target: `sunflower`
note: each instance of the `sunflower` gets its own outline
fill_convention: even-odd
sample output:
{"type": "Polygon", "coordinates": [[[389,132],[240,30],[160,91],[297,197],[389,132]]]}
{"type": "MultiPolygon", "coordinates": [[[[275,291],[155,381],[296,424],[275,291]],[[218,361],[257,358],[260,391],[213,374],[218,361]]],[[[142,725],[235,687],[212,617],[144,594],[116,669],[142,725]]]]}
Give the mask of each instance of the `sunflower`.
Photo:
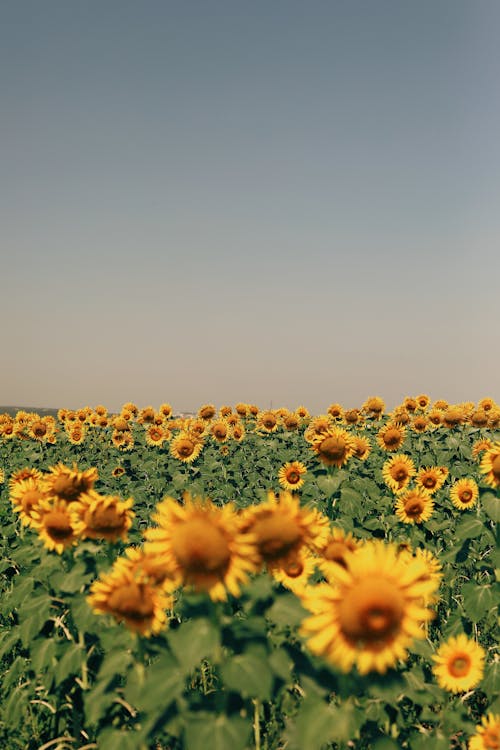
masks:
{"type": "Polygon", "coordinates": [[[383,400],[379,397],[369,397],[363,405],[363,411],[367,412],[369,416],[375,419],[381,419],[383,413],[385,408],[385,404],[383,400]]]}
{"type": "Polygon", "coordinates": [[[247,416],[248,410],[248,406],[246,403],[240,402],[235,405],[235,410],[238,415],[243,418],[247,416]]]}
{"type": "Polygon", "coordinates": [[[0,484],[3,484],[5,480],[5,475],[4,470],[0,468],[0,484]]]}
{"type": "Polygon", "coordinates": [[[430,397],[426,394],[422,394],[416,397],[417,407],[417,408],[421,410],[424,410],[429,406],[430,402],[430,397]]]}
{"type": "Polygon", "coordinates": [[[249,404],[248,407],[248,415],[252,417],[257,417],[260,411],[259,407],[257,405],[253,404],[249,404]]]}
{"type": "Polygon", "coordinates": [[[9,489],[12,491],[17,484],[23,480],[31,478],[36,480],[40,480],[43,476],[42,472],[37,469],[29,467],[25,467],[22,469],[18,470],[11,475],[9,481],[9,489]]]}
{"type": "Polygon", "coordinates": [[[366,460],[371,451],[371,445],[370,441],[366,438],[362,436],[353,436],[354,446],[354,456],[362,461],[366,460]]]}
{"type": "Polygon", "coordinates": [[[338,403],[333,403],[328,406],[327,413],[331,415],[334,420],[338,420],[342,418],[344,413],[343,407],[338,403]]]}
{"type": "Polygon", "coordinates": [[[121,412],[122,411],[128,411],[131,415],[135,417],[139,414],[139,410],[137,406],[134,402],[127,402],[123,404],[121,412]]]}
{"type": "Polygon", "coordinates": [[[397,454],[385,462],[382,468],[382,473],[384,481],[389,488],[396,494],[403,492],[408,484],[411,477],[415,475],[416,470],[412,459],[405,454],[397,454]]]}
{"type": "Polygon", "coordinates": [[[208,422],[200,418],[196,418],[187,420],[184,428],[186,432],[191,433],[196,436],[199,437],[203,436],[208,430],[208,422]]]}
{"type": "Polygon", "coordinates": [[[450,429],[454,428],[461,424],[464,420],[464,416],[463,409],[459,406],[450,406],[442,413],[442,424],[446,427],[450,429]]]}
{"type": "Polygon", "coordinates": [[[303,548],[316,548],[322,546],[328,534],[328,520],[316,510],[300,506],[298,497],[287,491],[281,491],[278,497],[270,490],[267,494],[267,500],[255,506],[245,509],[242,514],[242,529],[253,534],[257,541],[258,550],[262,559],[271,570],[275,567],[286,567],[291,560],[295,560],[303,548]]]}
{"type": "Polygon", "coordinates": [[[442,470],[443,467],[425,467],[420,469],[419,470],[415,482],[417,486],[425,490],[429,495],[433,495],[441,488],[445,481],[448,473],[444,474],[442,470]]]}
{"type": "Polygon", "coordinates": [[[421,489],[411,490],[400,496],[396,502],[395,511],[396,515],[405,523],[413,524],[416,523],[421,523],[428,520],[432,515],[434,508],[434,503],[429,493],[421,489]]]}
{"type": "Polygon", "coordinates": [[[71,468],[59,462],[57,465],[49,467],[49,472],[44,475],[44,483],[47,494],[68,502],[72,502],[78,500],[82,494],[92,489],[98,478],[98,473],[97,468],[93,467],[80,472],[75,462],[71,468]]]}
{"type": "Polygon", "coordinates": [[[488,411],[489,416],[488,427],[493,429],[499,427],[500,423],[500,407],[496,407],[489,412],[488,411]]]}
{"type": "Polygon", "coordinates": [[[500,714],[487,713],[481,720],[481,724],[476,726],[477,733],[471,737],[469,741],[468,750],[498,750],[500,747],[500,714]]]}
{"type": "Polygon", "coordinates": [[[298,461],[286,462],[278,471],[278,479],[279,483],[285,490],[294,491],[299,489],[303,486],[304,482],[303,476],[308,472],[304,464],[298,461]]]}
{"type": "Polygon", "coordinates": [[[332,427],[328,432],[315,438],[310,448],[315,451],[321,462],[328,466],[335,466],[340,467],[344,465],[354,452],[355,447],[353,437],[350,433],[343,429],[332,427]]]}
{"type": "Polygon", "coordinates": [[[449,407],[449,403],[445,400],[441,399],[438,399],[433,403],[432,408],[433,408],[442,412],[443,411],[447,411],[445,410],[449,407]]]}
{"type": "Polygon", "coordinates": [[[15,435],[14,421],[11,418],[0,425],[0,435],[7,439],[13,439],[15,435]]]}
{"type": "Polygon", "coordinates": [[[404,400],[402,405],[407,412],[412,413],[416,411],[418,407],[418,404],[416,399],[412,397],[406,397],[404,400]]]}
{"type": "Polygon", "coordinates": [[[25,479],[16,480],[15,484],[10,485],[10,497],[14,512],[19,513],[22,525],[31,526],[34,519],[34,513],[41,501],[47,498],[48,495],[42,480],[31,476],[25,479]]]}
{"type": "Polygon", "coordinates": [[[433,671],[440,687],[451,692],[456,693],[467,691],[477,686],[483,677],[485,653],[483,648],[475,641],[467,638],[466,634],[461,634],[455,637],[451,637],[447,642],[443,643],[432,658],[435,663],[433,671]]]}
{"type": "Polygon", "coordinates": [[[476,458],[484,451],[488,450],[493,446],[493,442],[490,439],[484,438],[475,441],[472,447],[472,456],[476,458]]]}
{"type": "Polygon", "coordinates": [[[411,415],[402,407],[398,407],[400,408],[395,409],[392,414],[391,419],[392,423],[399,427],[400,426],[405,426],[409,424],[412,420],[411,415]]]}
{"type": "Polygon", "coordinates": [[[108,412],[107,408],[104,405],[100,404],[94,408],[94,411],[97,415],[102,416],[107,416],[108,412]]]}
{"type": "Polygon", "coordinates": [[[318,567],[327,578],[328,572],[333,564],[341,565],[342,567],[346,567],[346,554],[353,552],[361,546],[362,542],[354,537],[351,532],[346,533],[344,530],[338,527],[333,527],[329,535],[318,552],[320,559],[317,563],[318,567]]]}
{"type": "Polygon", "coordinates": [[[54,434],[55,426],[55,421],[49,417],[32,420],[27,433],[35,440],[39,442],[47,442],[48,438],[54,434]]]}
{"type": "Polygon", "coordinates": [[[293,413],[288,413],[283,419],[283,424],[284,428],[288,431],[294,431],[298,430],[300,422],[299,417],[293,413]]]}
{"type": "Polygon", "coordinates": [[[348,410],[344,412],[344,421],[348,424],[352,425],[356,424],[360,421],[361,417],[360,411],[356,408],[348,410]]]}
{"type": "Polygon", "coordinates": [[[396,425],[394,422],[388,422],[385,426],[381,428],[377,434],[377,443],[382,449],[388,452],[392,452],[398,450],[403,443],[406,435],[406,431],[405,427],[396,425]]]}
{"type": "Polygon", "coordinates": [[[212,600],[226,600],[228,591],[235,596],[239,596],[241,584],[246,582],[249,574],[259,570],[260,561],[254,538],[240,530],[240,519],[231,503],[218,508],[210,500],[192,496],[187,491],[183,496],[183,505],[170,496],[159,503],[153,518],[159,527],[145,530],[145,552],[156,557],[176,582],[193,587],[198,591],[207,591],[212,600]]]}
{"type": "Polygon", "coordinates": [[[121,476],[125,474],[126,472],[125,468],[121,466],[117,466],[113,469],[112,474],[112,476],[116,478],[121,476]]]}
{"type": "Polygon", "coordinates": [[[460,510],[467,510],[475,505],[479,496],[479,488],[475,481],[471,478],[462,478],[454,483],[450,490],[450,497],[454,506],[460,510]]]}
{"type": "Polygon", "coordinates": [[[212,404],[205,404],[199,408],[198,413],[198,417],[204,420],[211,420],[215,416],[216,412],[215,406],[212,404]]]}
{"type": "Polygon", "coordinates": [[[319,584],[300,597],[303,603],[313,614],[304,620],[301,627],[301,634],[308,639],[308,646],[313,652],[325,655],[328,660],[347,673],[355,664],[362,675],[374,671],[384,673],[399,660],[407,658],[407,648],[415,638],[425,638],[423,624],[432,618],[432,612],[423,605],[423,598],[431,596],[437,585],[433,580],[423,580],[424,563],[416,559],[408,560],[400,557],[396,546],[378,541],[369,541],[357,550],[346,555],[344,567],[333,564],[329,572],[329,582],[319,584]]]}
{"type": "Polygon", "coordinates": [[[328,414],[324,415],[319,415],[312,418],[304,433],[304,437],[307,442],[311,443],[318,438],[327,434],[332,429],[334,425],[332,417],[328,414]]]}
{"type": "Polygon", "coordinates": [[[304,593],[309,584],[309,580],[314,573],[315,569],[315,559],[307,549],[302,549],[296,556],[288,560],[283,567],[272,567],[271,572],[274,579],[296,594],[304,593]]]}
{"type": "Polygon", "coordinates": [[[162,403],[159,408],[158,410],[159,414],[161,414],[164,419],[167,419],[171,417],[172,413],[172,407],[170,403],[162,403]]]}
{"type": "Polygon", "coordinates": [[[66,434],[69,442],[74,445],[81,445],[85,440],[87,432],[85,426],[84,426],[78,422],[73,426],[66,430],[66,434]]]}
{"type": "Polygon", "coordinates": [[[434,408],[426,414],[429,421],[430,422],[436,427],[442,424],[442,411],[439,410],[435,408],[434,408]]]}
{"type": "Polygon", "coordinates": [[[478,428],[485,427],[488,425],[489,419],[489,414],[482,409],[478,409],[471,414],[469,420],[471,425],[478,428]]]}
{"type": "Polygon", "coordinates": [[[145,441],[147,445],[152,446],[161,446],[165,439],[165,435],[164,431],[161,426],[156,425],[152,425],[147,428],[145,435],[145,441]]]}
{"type": "Polygon", "coordinates": [[[479,471],[483,474],[485,474],[484,480],[486,483],[494,488],[500,486],[500,442],[495,442],[484,454],[481,461],[479,471]]]}
{"type": "Polygon", "coordinates": [[[427,417],[422,414],[417,414],[413,419],[411,425],[411,430],[419,434],[420,434],[428,430],[428,429],[431,424],[427,417]]]}
{"type": "Polygon", "coordinates": [[[111,437],[112,442],[115,447],[122,451],[132,450],[134,445],[134,439],[131,432],[128,430],[123,432],[119,432],[114,430],[111,437]]]}
{"type": "Polygon", "coordinates": [[[170,442],[170,451],[173,457],[183,462],[188,463],[193,462],[200,454],[204,444],[202,439],[191,433],[182,431],[170,442]]]}
{"type": "Polygon", "coordinates": [[[76,544],[78,540],[78,536],[73,525],[73,517],[70,509],[72,504],[60,499],[54,498],[42,499],[33,509],[31,526],[38,532],[39,538],[43,541],[44,545],[48,550],[57,552],[59,555],[66,549],[76,544]]]}
{"type": "Polygon", "coordinates": [[[73,519],[73,526],[77,534],[83,538],[98,539],[104,539],[113,543],[119,539],[126,540],[127,533],[132,524],[132,519],[135,514],[131,509],[133,502],[132,497],[122,502],[118,496],[103,496],[90,489],[87,493],[82,494],[78,502],[71,505],[71,511],[73,519]]]}
{"type": "MultiPolygon", "coordinates": [[[[436,589],[440,585],[442,578],[442,566],[438,559],[428,550],[418,547],[413,554],[411,547],[401,549],[400,555],[409,559],[416,559],[423,563],[425,568],[422,572],[420,580],[425,581],[429,579],[433,580],[436,585],[436,589]]],[[[439,597],[436,592],[424,597],[425,604],[434,604],[439,601],[439,597]]]]}
{"type": "Polygon", "coordinates": [[[115,431],[121,432],[125,432],[130,430],[130,424],[129,419],[122,415],[120,415],[112,419],[111,424],[115,431]]]}
{"type": "Polygon", "coordinates": [[[123,558],[119,558],[115,563],[110,573],[102,574],[100,578],[92,584],[87,601],[96,614],[111,614],[118,622],[125,622],[128,628],[135,632],[145,636],[158,633],[167,626],[167,619],[165,610],[172,608],[172,598],[165,593],[161,588],[144,579],[135,566],[134,561],[123,558]]]}
{"type": "Polygon", "coordinates": [[[168,593],[173,592],[177,587],[175,580],[170,574],[169,571],[157,556],[149,554],[145,551],[143,547],[129,547],[125,549],[125,555],[131,563],[131,568],[135,574],[139,574],[141,578],[155,585],[159,586],[168,593]]]}
{"type": "Polygon", "coordinates": [[[137,422],[141,424],[153,424],[156,416],[155,410],[152,406],[148,406],[140,409],[139,413],[137,417],[137,422]]]}
{"type": "Polygon", "coordinates": [[[242,424],[235,424],[232,429],[232,437],[235,441],[240,442],[244,439],[245,435],[245,429],[242,424]]]}
{"type": "Polygon", "coordinates": [[[493,398],[484,398],[480,400],[477,407],[485,411],[489,411],[494,409],[497,405],[493,398]]]}
{"type": "Polygon", "coordinates": [[[261,412],[258,416],[256,427],[256,430],[266,433],[270,433],[275,432],[278,428],[278,418],[276,414],[272,411],[264,411],[266,412],[261,412]]]}
{"type": "Polygon", "coordinates": [[[230,434],[230,427],[226,419],[221,418],[214,421],[210,426],[210,432],[213,438],[217,442],[222,443],[226,442],[229,438],[230,434]]]}

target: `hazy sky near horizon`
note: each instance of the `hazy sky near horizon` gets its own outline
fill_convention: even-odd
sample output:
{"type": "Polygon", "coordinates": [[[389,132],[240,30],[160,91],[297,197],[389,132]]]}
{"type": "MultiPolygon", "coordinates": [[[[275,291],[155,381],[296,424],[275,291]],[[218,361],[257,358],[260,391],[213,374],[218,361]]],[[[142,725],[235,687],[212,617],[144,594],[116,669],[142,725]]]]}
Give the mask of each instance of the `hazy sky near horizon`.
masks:
{"type": "Polygon", "coordinates": [[[129,399],[142,406],[170,401],[176,410],[195,410],[203,403],[253,402],[262,407],[304,404],[317,414],[334,401],[353,407],[376,393],[392,407],[405,396],[421,393],[455,402],[490,396],[500,401],[500,4],[494,0],[263,1],[215,0],[208,2],[17,0],[0,7],[0,165],[0,242],[2,259],[0,404],[69,407],[103,403],[113,410],[129,399]]]}

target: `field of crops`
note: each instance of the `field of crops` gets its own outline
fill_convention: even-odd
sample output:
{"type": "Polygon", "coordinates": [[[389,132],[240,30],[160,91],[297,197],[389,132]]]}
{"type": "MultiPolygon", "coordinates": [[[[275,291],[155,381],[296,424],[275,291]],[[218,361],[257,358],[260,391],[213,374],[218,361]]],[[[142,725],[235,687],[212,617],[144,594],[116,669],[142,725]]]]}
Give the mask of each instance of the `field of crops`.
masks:
{"type": "Polygon", "coordinates": [[[500,407],[489,397],[477,403],[450,404],[421,396],[409,397],[389,414],[378,396],[351,410],[333,403],[323,415],[310,415],[306,408],[263,410],[249,403],[217,408],[206,403],[193,416],[175,416],[170,405],[140,408],[129,402],[115,415],[102,406],[59,410],[56,417],[24,411],[0,414],[0,746],[5,750],[316,750],[339,748],[386,750],[500,749],[500,658],[498,654],[497,524],[500,518],[500,407]]]}

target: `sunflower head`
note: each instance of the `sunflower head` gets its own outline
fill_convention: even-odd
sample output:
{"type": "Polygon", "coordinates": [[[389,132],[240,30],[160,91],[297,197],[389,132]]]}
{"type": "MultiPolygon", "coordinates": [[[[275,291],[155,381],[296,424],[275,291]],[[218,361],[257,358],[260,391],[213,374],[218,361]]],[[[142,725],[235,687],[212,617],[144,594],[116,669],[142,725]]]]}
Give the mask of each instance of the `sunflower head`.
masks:
{"type": "Polygon", "coordinates": [[[42,479],[30,476],[27,478],[18,480],[10,485],[10,497],[14,512],[18,513],[22,524],[31,526],[35,517],[35,512],[42,501],[48,497],[48,495],[42,479]]]}
{"type": "Polygon", "coordinates": [[[39,538],[43,541],[44,545],[48,550],[57,552],[59,555],[66,549],[76,544],[78,540],[78,535],[73,524],[73,519],[70,508],[70,504],[63,500],[51,498],[48,498],[41,501],[33,511],[32,527],[38,532],[39,538]]]}
{"type": "Polygon", "coordinates": [[[304,464],[298,461],[286,462],[278,471],[278,480],[280,485],[286,490],[295,491],[301,488],[304,483],[304,475],[308,472],[304,464]]]}
{"type": "Polygon", "coordinates": [[[406,432],[405,427],[396,425],[394,422],[389,422],[379,430],[377,437],[377,443],[382,449],[388,452],[394,452],[400,448],[405,438],[406,432]]]}
{"type": "Polygon", "coordinates": [[[420,523],[428,520],[431,516],[434,509],[434,503],[430,495],[422,489],[415,489],[407,492],[399,497],[396,503],[396,515],[405,523],[411,524],[420,523]]]}
{"type": "Polygon", "coordinates": [[[57,465],[50,467],[49,472],[44,478],[44,483],[48,494],[67,502],[72,502],[78,500],[82,494],[92,489],[98,478],[98,473],[95,467],[90,468],[80,472],[76,464],[71,468],[59,462],[57,465]]]}
{"type": "Polygon", "coordinates": [[[447,476],[447,469],[445,475],[442,470],[443,467],[426,467],[419,469],[415,482],[418,487],[426,491],[428,494],[433,495],[441,488],[445,481],[447,476]]]}
{"type": "Polygon", "coordinates": [[[339,467],[343,466],[354,453],[355,447],[353,436],[348,432],[341,428],[332,427],[325,433],[317,437],[312,443],[311,447],[317,455],[321,462],[328,466],[335,466],[339,467]]]}
{"type": "Polygon", "coordinates": [[[185,463],[191,463],[199,456],[204,445],[202,437],[196,435],[190,432],[180,431],[172,440],[170,444],[170,451],[173,457],[185,463]]]}
{"type": "Polygon", "coordinates": [[[71,505],[71,511],[73,515],[73,526],[77,534],[83,538],[104,539],[112,543],[119,539],[126,540],[127,533],[132,524],[132,519],[135,514],[131,509],[133,502],[132,498],[122,502],[118,496],[103,496],[92,490],[81,496],[79,501],[71,505]]]}
{"type": "Polygon", "coordinates": [[[435,664],[433,671],[441,688],[454,693],[463,692],[477,686],[483,677],[485,651],[480,645],[463,634],[458,636],[451,637],[447,642],[443,643],[433,657],[435,664]]]}
{"type": "Polygon", "coordinates": [[[382,473],[384,481],[389,488],[396,494],[403,492],[408,484],[411,477],[415,475],[416,471],[413,461],[410,457],[405,454],[397,454],[385,462],[382,469],[382,473]]]}
{"type": "Polygon", "coordinates": [[[450,497],[454,506],[460,510],[466,510],[475,506],[479,496],[479,489],[477,483],[471,478],[463,478],[456,481],[450,489],[450,497]]]}
{"type": "Polygon", "coordinates": [[[500,747],[500,714],[494,714],[490,712],[483,716],[481,720],[481,724],[476,726],[476,734],[471,737],[469,741],[469,750],[498,750],[500,747]]]}
{"type": "Polygon", "coordinates": [[[500,486],[500,442],[495,442],[490,448],[485,451],[480,464],[480,473],[485,475],[484,480],[487,484],[495,488],[500,486]]]}

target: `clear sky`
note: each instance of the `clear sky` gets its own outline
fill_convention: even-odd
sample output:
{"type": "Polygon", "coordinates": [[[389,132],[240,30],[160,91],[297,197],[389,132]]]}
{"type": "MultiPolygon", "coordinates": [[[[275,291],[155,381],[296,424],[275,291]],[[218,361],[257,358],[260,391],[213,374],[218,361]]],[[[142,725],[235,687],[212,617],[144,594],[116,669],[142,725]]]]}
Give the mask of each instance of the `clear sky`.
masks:
{"type": "Polygon", "coordinates": [[[176,410],[194,410],[207,401],[219,404],[245,401],[268,407],[305,405],[317,414],[335,400],[352,407],[377,394],[391,407],[407,395],[424,393],[453,402],[500,396],[500,8],[498,0],[328,0],[221,0],[173,2],[166,0],[15,0],[0,7],[0,239],[1,249],[0,404],[69,407],[103,403],[113,410],[129,399],[141,406],[169,401],[176,410]]]}

